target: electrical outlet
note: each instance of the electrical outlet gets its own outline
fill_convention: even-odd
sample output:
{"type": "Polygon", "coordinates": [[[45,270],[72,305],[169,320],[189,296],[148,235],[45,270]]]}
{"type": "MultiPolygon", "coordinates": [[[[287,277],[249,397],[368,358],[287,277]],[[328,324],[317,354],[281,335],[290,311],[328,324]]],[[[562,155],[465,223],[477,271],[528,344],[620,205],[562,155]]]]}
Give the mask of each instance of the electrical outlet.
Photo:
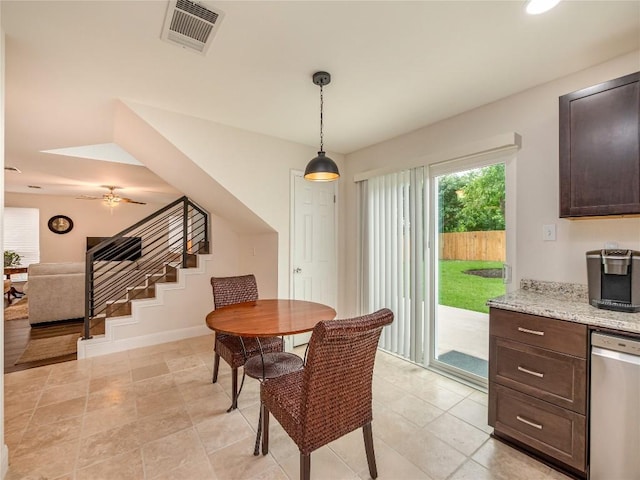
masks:
{"type": "Polygon", "coordinates": [[[555,241],[556,239],[556,225],[554,224],[546,224],[548,225],[543,225],[543,241],[555,241]]]}

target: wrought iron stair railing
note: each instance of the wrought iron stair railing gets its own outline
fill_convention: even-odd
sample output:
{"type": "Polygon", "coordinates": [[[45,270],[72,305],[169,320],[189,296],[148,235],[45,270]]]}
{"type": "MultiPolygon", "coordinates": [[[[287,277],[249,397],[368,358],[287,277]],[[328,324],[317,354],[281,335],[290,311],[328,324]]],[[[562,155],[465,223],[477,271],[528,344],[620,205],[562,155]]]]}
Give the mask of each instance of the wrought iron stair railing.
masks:
{"type": "Polygon", "coordinates": [[[209,253],[209,226],[208,213],[186,197],[182,197],[145,218],[134,225],[103,241],[88,250],[86,254],[84,339],[90,339],[92,330],[109,317],[127,315],[131,312],[131,300],[154,297],[156,282],[177,281],[177,268],[197,267],[197,255],[209,253]]]}

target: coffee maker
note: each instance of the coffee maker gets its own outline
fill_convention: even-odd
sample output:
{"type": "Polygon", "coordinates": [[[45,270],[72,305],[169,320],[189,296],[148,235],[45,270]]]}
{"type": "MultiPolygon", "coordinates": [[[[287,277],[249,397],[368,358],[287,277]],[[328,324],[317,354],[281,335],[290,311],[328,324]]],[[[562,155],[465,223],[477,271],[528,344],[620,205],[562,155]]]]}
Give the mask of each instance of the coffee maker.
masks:
{"type": "Polygon", "coordinates": [[[640,312],[640,251],[613,249],[586,251],[589,299],[590,304],[598,308],[626,312],[640,312]]]}

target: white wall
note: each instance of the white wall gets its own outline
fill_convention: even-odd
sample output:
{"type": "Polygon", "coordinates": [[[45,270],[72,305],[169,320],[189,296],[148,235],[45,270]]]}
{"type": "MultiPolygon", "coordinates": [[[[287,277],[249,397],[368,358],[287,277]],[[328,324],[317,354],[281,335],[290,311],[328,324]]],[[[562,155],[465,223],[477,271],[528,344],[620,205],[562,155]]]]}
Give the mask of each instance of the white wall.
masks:
{"type": "Polygon", "coordinates": [[[40,229],[40,259],[41,263],[52,262],[61,262],[84,261],[86,250],[86,236],[110,236],[116,234],[164,206],[158,204],[136,205],[120,205],[114,208],[113,212],[100,201],[79,200],[68,197],[15,193],[6,192],[4,205],[8,207],[26,207],[39,209],[40,215],[39,223],[40,229]],[[74,228],[67,234],[55,234],[49,230],[47,224],[49,219],[56,214],[66,215],[74,221],[74,228]]]}
{"type": "Polygon", "coordinates": [[[274,233],[255,234],[251,233],[239,233],[233,230],[233,223],[212,214],[212,247],[213,263],[212,270],[214,276],[231,276],[247,274],[251,273],[255,275],[260,298],[277,298],[277,284],[273,280],[277,274],[277,256],[273,254],[277,249],[278,236],[274,233]]]}
{"type": "MultiPolygon", "coordinates": [[[[522,136],[522,146],[516,162],[516,260],[518,275],[514,280],[516,287],[522,278],[587,284],[585,251],[600,248],[608,241],[617,241],[622,247],[640,250],[640,218],[569,220],[559,218],[559,155],[558,96],[640,70],[640,52],[636,51],[608,62],[517,94],[346,156],[345,185],[346,230],[342,232],[346,249],[347,269],[343,285],[346,290],[347,307],[355,311],[356,301],[356,189],[353,181],[354,175],[370,170],[388,167],[390,163],[400,169],[418,165],[421,157],[451,150],[462,144],[466,144],[509,132],[516,132],[522,136]],[[557,242],[542,242],[542,228],[544,224],[557,224],[557,242]]],[[[474,87],[470,78],[469,89],[474,87]]]]}
{"type": "Polygon", "coordinates": [[[277,250],[278,246],[278,234],[274,233],[263,233],[265,234],[245,235],[240,236],[238,245],[239,251],[239,260],[240,264],[239,273],[253,273],[256,277],[259,295],[260,298],[278,298],[277,284],[267,281],[271,272],[278,272],[278,260],[276,256],[268,254],[277,250]]]}
{"type": "MultiPolygon", "coordinates": [[[[261,297],[266,298],[268,293],[273,293],[272,297],[288,295],[290,275],[289,255],[290,199],[290,170],[303,170],[309,160],[317,155],[316,148],[246,131],[209,121],[134,103],[127,103],[128,107],[156,130],[187,157],[271,227],[277,234],[268,233],[264,238],[258,235],[240,245],[244,254],[243,267],[263,269],[270,265],[277,265],[277,287],[258,284],[261,297]],[[277,238],[277,264],[272,263],[273,258],[266,258],[258,262],[254,259],[252,242],[256,244],[256,252],[263,251],[263,247],[272,243],[277,238]]],[[[328,152],[342,170],[343,156],[328,152]]],[[[171,179],[166,178],[152,166],[148,166],[171,184],[171,179]]],[[[233,218],[225,218],[229,223],[233,223],[233,218]]]]}
{"type": "MultiPolygon", "coordinates": [[[[130,226],[164,206],[159,204],[135,205],[120,205],[113,210],[113,215],[101,202],[80,200],[66,197],[3,192],[5,199],[5,206],[37,208],[40,210],[40,236],[41,262],[59,262],[84,261],[86,249],[86,236],[110,236],[130,226]],[[74,222],[74,229],[65,235],[55,234],[48,229],[47,222],[55,214],[62,214],[70,217],[74,222]]],[[[260,235],[254,242],[254,235],[240,234],[236,233],[228,222],[212,214],[210,220],[212,235],[210,243],[213,247],[212,255],[215,260],[214,274],[220,276],[238,274],[245,262],[241,261],[241,254],[248,254],[249,250],[240,248],[242,244],[259,245],[264,241],[260,235]]],[[[268,283],[260,268],[257,277],[263,278],[264,285],[268,283]]],[[[257,247],[256,256],[260,255],[261,249],[257,247]]],[[[269,263],[269,258],[259,260],[269,263]]]]}
{"type": "MultiPolygon", "coordinates": [[[[0,153],[2,166],[4,166],[4,137],[5,135],[4,121],[5,75],[5,37],[4,30],[0,28],[0,153]]],[[[0,375],[0,478],[4,478],[8,469],[8,450],[4,440],[4,375],[0,375]]],[[[0,245],[4,252],[3,237],[3,222],[2,213],[0,210],[0,245]]],[[[0,330],[0,345],[2,345],[2,350],[4,353],[4,328],[0,330]]],[[[0,358],[0,367],[4,373],[4,354],[0,358]]],[[[0,194],[0,205],[4,203],[4,190],[0,194]]],[[[0,176],[0,180],[4,186],[4,167],[0,176]]],[[[0,314],[0,322],[4,323],[4,314],[0,314]]]]}

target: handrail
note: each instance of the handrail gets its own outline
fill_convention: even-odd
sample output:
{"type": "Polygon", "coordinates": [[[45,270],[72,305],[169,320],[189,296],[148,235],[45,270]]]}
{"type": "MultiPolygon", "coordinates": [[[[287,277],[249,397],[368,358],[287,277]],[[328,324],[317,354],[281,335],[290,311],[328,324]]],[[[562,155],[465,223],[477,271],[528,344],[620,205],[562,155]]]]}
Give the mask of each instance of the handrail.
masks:
{"type": "Polygon", "coordinates": [[[127,228],[87,250],[85,262],[85,310],[83,340],[91,338],[92,321],[106,319],[110,309],[117,309],[136,297],[143,295],[146,289],[150,288],[164,276],[172,275],[176,268],[188,268],[199,253],[209,253],[209,221],[207,212],[187,197],[183,196],[127,228]]]}

